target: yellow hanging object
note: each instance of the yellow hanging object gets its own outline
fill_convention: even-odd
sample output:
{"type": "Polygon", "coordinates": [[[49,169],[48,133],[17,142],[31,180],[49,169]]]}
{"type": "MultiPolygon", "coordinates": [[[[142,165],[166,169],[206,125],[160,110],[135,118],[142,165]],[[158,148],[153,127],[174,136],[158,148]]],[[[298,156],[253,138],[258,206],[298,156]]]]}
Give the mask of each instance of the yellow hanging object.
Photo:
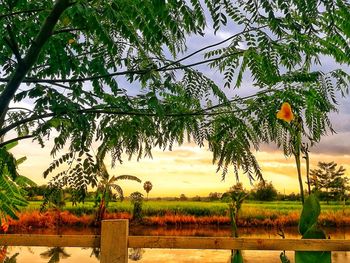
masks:
{"type": "Polygon", "coordinates": [[[294,115],[292,111],[291,106],[288,102],[284,102],[281,107],[277,114],[277,118],[285,121],[289,123],[290,122],[294,119],[294,115]]]}

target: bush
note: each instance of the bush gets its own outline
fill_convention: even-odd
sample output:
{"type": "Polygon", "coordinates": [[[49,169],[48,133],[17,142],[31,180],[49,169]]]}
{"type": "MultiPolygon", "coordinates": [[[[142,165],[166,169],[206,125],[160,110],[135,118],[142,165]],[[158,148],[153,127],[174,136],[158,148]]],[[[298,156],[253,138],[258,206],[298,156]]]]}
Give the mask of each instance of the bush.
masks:
{"type": "Polygon", "coordinates": [[[276,200],[277,196],[277,191],[274,187],[272,183],[273,182],[267,183],[263,181],[260,181],[253,189],[251,193],[253,197],[255,200],[264,201],[271,201],[276,200]]]}

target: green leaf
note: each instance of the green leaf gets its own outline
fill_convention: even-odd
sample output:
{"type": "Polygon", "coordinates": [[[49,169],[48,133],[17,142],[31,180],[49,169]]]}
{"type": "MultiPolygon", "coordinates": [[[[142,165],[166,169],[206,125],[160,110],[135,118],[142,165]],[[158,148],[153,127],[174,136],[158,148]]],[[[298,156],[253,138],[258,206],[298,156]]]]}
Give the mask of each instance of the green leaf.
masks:
{"type": "Polygon", "coordinates": [[[19,165],[23,163],[27,158],[25,155],[24,157],[22,157],[16,160],[16,164],[19,165]]]}
{"type": "Polygon", "coordinates": [[[18,176],[15,180],[16,184],[22,187],[30,186],[33,187],[38,185],[33,181],[27,177],[23,176],[18,176]]]}
{"type": "Polygon", "coordinates": [[[313,252],[303,251],[296,251],[295,254],[295,263],[313,263],[317,262],[318,263],[331,263],[331,252],[324,252],[326,251],[317,252],[311,251],[313,252]]]}
{"type": "MultiPolygon", "coordinates": [[[[302,239],[326,239],[326,235],[324,231],[320,229],[318,229],[316,225],[317,219],[320,213],[320,206],[316,197],[313,193],[305,202],[303,208],[301,219],[299,223],[299,232],[302,226],[302,230],[306,229],[303,234],[302,239]],[[303,217],[303,222],[301,221],[303,217]]],[[[295,263],[313,263],[315,262],[320,263],[326,263],[331,262],[331,252],[323,251],[295,251],[295,263]]]]}
{"type": "Polygon", "coordinates": [[[13,148],[18,145],[18,141],[14,141],[16,142],[12,142],[5,145],[4,147],[7,151],[13,148]]]}
{"type": "Polygon", "coordinates": [[[234,253],[235,254],[231,256],[231,263],[241,263],[245,262],[243,260],[242,252],[239,250],[235,250],[234,253]]]}
{"type": "Polygon", "coordinates": [[[314,224],[314,226],[308,229],[304,234],[302,238],[303,239],[326,239],[327,237],[324,231],[320,229],[318,229],[314,224]]]}
{"type": "Polygon", "coordinates": [[[301,235],[304,235],[311,227],[317,223],[318,216],[320,215],[320,205],[318,200],[315,194],[311,194],[305,201],[302,211],[299,223],[299,231],[301,235]]]}

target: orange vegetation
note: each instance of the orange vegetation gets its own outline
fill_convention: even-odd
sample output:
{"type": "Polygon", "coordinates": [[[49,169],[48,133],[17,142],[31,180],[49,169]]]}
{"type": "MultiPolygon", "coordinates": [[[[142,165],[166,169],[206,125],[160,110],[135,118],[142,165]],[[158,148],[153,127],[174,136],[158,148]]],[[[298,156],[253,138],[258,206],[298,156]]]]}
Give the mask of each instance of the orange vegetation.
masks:
{"type": "Polygon", "coordinates": [[[1,224],[1,229],[5,234],[7,232],[9,227],[7,223],[8,222],[3,221],[1,224]]]}
{"type": "MultiPolygon", "coordinates": [[[[19,229],[28,230],[36,228],[55,228],[58,226],[80,226],[89,227],[94,225],[94,215],[86,215],[78,216],[66,211],[61,212],[57,211],[51,211],[43,213],[36,211],[24,212],[19,215],[19,220],[8,219],[8,223],[11,229],[19,229]]],[[[152,226],[159,226],[172,225],[176,226],[189,225],[214,225],[218,226],[223,225],[230,225],[230,220],[228,216],[221,216],[217,215],[209,216],[202,216],[184,215],[171,213],[167,213],[164,215],[144,217],[142,224],[152,226]]],[[[238,226],[244,227],[259,226],[297,226],[300,216],[299,212],[290,212],[288,213],[266,213],[262,215],[254,215],[250,213],[244,214],[241,215],[238,220],[238,226]]],[[[350,226],[350,215],[341,211],[327,211],[320,214],[319,223],[324,226],[350,226]]],[[[132,219],[132,215],[127,212],[120,212],[116,213],[106,213],[103,219],[132,219]]]]}
{"type": "MultiPolygon", "coordinates": [[[[55,228],[58,226],[92,226],[94,222],[94,215],[85,215],[77,216],[67,211],[57,212],[59,211],[50,211],[43,213],[38,212],[40,211],[33,211],[29,212],[25,212],[18,215],[19,219],[17,220],[12,219],[8,219],[9,226],[13,229],[21,229],[28,230],[36,228],[55,228]]],[[[111,214],[106,214],[105,219],[129,219],[131,218],[130,214],[126,213],[113,213],[111,214]]]]}
{"type": "MultiPolygon", "coordinates": [[[[200,217],[184,215],[167,214],[163,216],[153,216],[145,218],[144,223],[148,225],[175,225],[177,226],[190,224],[199,225],[230,225],[230,220],[228,216],[204,216],[200,217]]],[[[299,218],[299,213],[291,213],[287,215],[281,215],[275,218],[271,217],[260,218],[252,217],[243,217],[238,219],[238,226],[276,226],[274,225],[290,226],[297,225],[299,218]]]]}
{"type": "Polygon", "coordinates": [[[147,225],[176,225],[191,224],[206,225],[211,224],[222,225],[226,225],[230,224],[230,220],[229,217],[225,216],[201,216],[183,215],[168,213],[162,216],[151,216],[144,219],[144,223],[147,225]]]}

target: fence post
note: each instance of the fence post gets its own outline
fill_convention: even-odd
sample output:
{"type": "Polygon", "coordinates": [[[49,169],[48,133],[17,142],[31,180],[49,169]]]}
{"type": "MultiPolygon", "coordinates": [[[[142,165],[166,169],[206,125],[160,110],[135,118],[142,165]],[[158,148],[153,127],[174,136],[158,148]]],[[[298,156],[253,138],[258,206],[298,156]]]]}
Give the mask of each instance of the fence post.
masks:
{"type": "Polygon", "coordinates": [[[102,220],[101,239],[101,254],[100,263],[128,263],[128,220],[122,219],[118,220],[102,220]]]}

